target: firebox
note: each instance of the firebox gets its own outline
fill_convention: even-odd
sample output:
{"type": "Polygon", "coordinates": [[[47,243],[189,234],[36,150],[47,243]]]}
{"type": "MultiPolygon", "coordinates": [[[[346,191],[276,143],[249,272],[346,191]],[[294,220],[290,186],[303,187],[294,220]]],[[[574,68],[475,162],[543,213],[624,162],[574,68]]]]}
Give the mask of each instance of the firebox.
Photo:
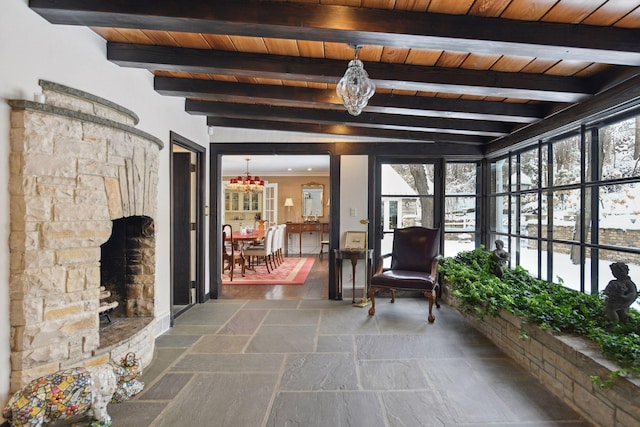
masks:
{"type": "Polygon", "coordinates": [[[113,221],[112,233],[108,241],[101,245],[101,284],[110,294],[110,301],[119,303],[111,312],[111,317],[140,317],[153,316],[154,300],[155,248],[154,221],[150,218],[143,215],[118,219],[113,221]]]}

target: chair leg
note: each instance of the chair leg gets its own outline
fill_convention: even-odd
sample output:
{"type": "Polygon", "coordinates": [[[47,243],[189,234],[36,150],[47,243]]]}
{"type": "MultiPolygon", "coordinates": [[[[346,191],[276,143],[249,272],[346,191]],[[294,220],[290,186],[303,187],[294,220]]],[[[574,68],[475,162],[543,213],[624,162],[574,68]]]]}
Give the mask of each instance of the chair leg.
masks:
{"type": "Polygon", "coordinates": [[[432,311],[435,300],[436,299],[434,291],[432,290],[433,291],[428,291],[424,292],[424,296],[428,298],[429,300],[429,309],[428,322],[432,324],[435,320],[435,316],[434,316],[432,311]]]}
{"type": "Polygon", "coordinates": [[[371,306],[368,312],[369,315],[372,316],[375,314],[375,288],[371,287],[370,287],[368,291],[368,295],[372,305],[371,306]]]}
{"type": "Polygon", "coordinates": [[[243,255],[240,261],[241,267],[241,274],[244,278],[245,275],[246,269],[246,260],[243,255]]]}
{"type": "Polygon", "coordinates": [[[391,293],[391,298],[390,302],[393,303],[395,302],[395,289],[390,289],[391,293]]]}

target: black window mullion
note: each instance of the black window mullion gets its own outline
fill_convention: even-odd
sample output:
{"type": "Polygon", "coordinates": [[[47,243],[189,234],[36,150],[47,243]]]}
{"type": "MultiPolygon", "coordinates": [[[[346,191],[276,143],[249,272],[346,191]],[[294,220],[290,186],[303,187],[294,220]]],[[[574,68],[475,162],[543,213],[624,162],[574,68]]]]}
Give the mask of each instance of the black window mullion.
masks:
{"type": "Polygon", "coordinates": [[[553,244],[552,240],[553,236],[553,189],[552,191],[553,183],[553,145],[551,141],[546,142],[547,148],[547,184],[548,182],[547,191],[547,235],[546,233],[547,243],[546,247],[547,253],[547,281],[552,283],[553,271],[553,244]]]}
{"type": "MultiPolygon", "coordinates": [[[[590,243],[596,246],[599,244],[599,191],[600,185],[595,185],[591,187],[589,204],[591,208],[591,238],[590,243]]],[[[595,167],[591,167],[591,182],[601,181],[601,178],[598,173],[601,160],[600,155],[601,150],[600,146],[599,129],[594,127],[591,132],[592,142],[590,147],[592,158],[592,163],[595,167]]],[[[591,294],[598,293],[599,271],[599,249],[591,249],[591,269],[590,273],[591,277],[591,294]]]]}

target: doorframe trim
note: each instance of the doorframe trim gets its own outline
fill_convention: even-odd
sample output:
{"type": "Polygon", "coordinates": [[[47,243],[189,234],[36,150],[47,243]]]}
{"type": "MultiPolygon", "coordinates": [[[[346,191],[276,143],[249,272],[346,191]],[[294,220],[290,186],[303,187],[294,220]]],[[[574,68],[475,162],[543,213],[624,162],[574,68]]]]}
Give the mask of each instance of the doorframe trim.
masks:
{"type": "MultiPolygon", "coordinates": [[[[205,159],[206,148],[170,130],[169,165],[170,189],[170,211],[173,216],[174,203],[173,174],[173,148],[175,144],[195,154],[196,158],[196,209],[196,252],[195,256],[196,268],[196,303],[203,303],[209,298],[205,293],[205,243],[206,239],[205,234],[205,214],[206,192],[206,168],[205,159]]],[[[174,314],[173,309],[173,292],[174,288],[173,275],[170,275],[170,325],[173,327],[175,317],[188,309],[191,305],[178,313],[174,314]]],[[[170,270],[174,271],[174,232],[172,223],[170,220],[170,270]]]]}

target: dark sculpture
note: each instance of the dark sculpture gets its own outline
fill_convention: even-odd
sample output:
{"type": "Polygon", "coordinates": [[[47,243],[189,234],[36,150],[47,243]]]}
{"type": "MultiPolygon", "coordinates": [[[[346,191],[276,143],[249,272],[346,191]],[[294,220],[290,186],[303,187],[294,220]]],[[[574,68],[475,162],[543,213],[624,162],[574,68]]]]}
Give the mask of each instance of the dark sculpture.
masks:
{"type": "Polygon", "coordinates": [[[504,270],[510,257],[508,252],[504,250],[504,242],[501,240],[496,240],[495,243],[496,248],[492,252],[492,273],[501,278],[503,277],[504,270]]]}
{"type": "Polygon", "coordinates": [[[609,282],[604,291],[605,297],[605,314],[610,320],[624,322],[628,322],[628,314],[630,305],[635,301],[638,296],[638,291],[636,286],[629,276],[629,267],[624,263],[621,262],[611,263],[610,267],[613,275],[616,279],[609,282]]]}

